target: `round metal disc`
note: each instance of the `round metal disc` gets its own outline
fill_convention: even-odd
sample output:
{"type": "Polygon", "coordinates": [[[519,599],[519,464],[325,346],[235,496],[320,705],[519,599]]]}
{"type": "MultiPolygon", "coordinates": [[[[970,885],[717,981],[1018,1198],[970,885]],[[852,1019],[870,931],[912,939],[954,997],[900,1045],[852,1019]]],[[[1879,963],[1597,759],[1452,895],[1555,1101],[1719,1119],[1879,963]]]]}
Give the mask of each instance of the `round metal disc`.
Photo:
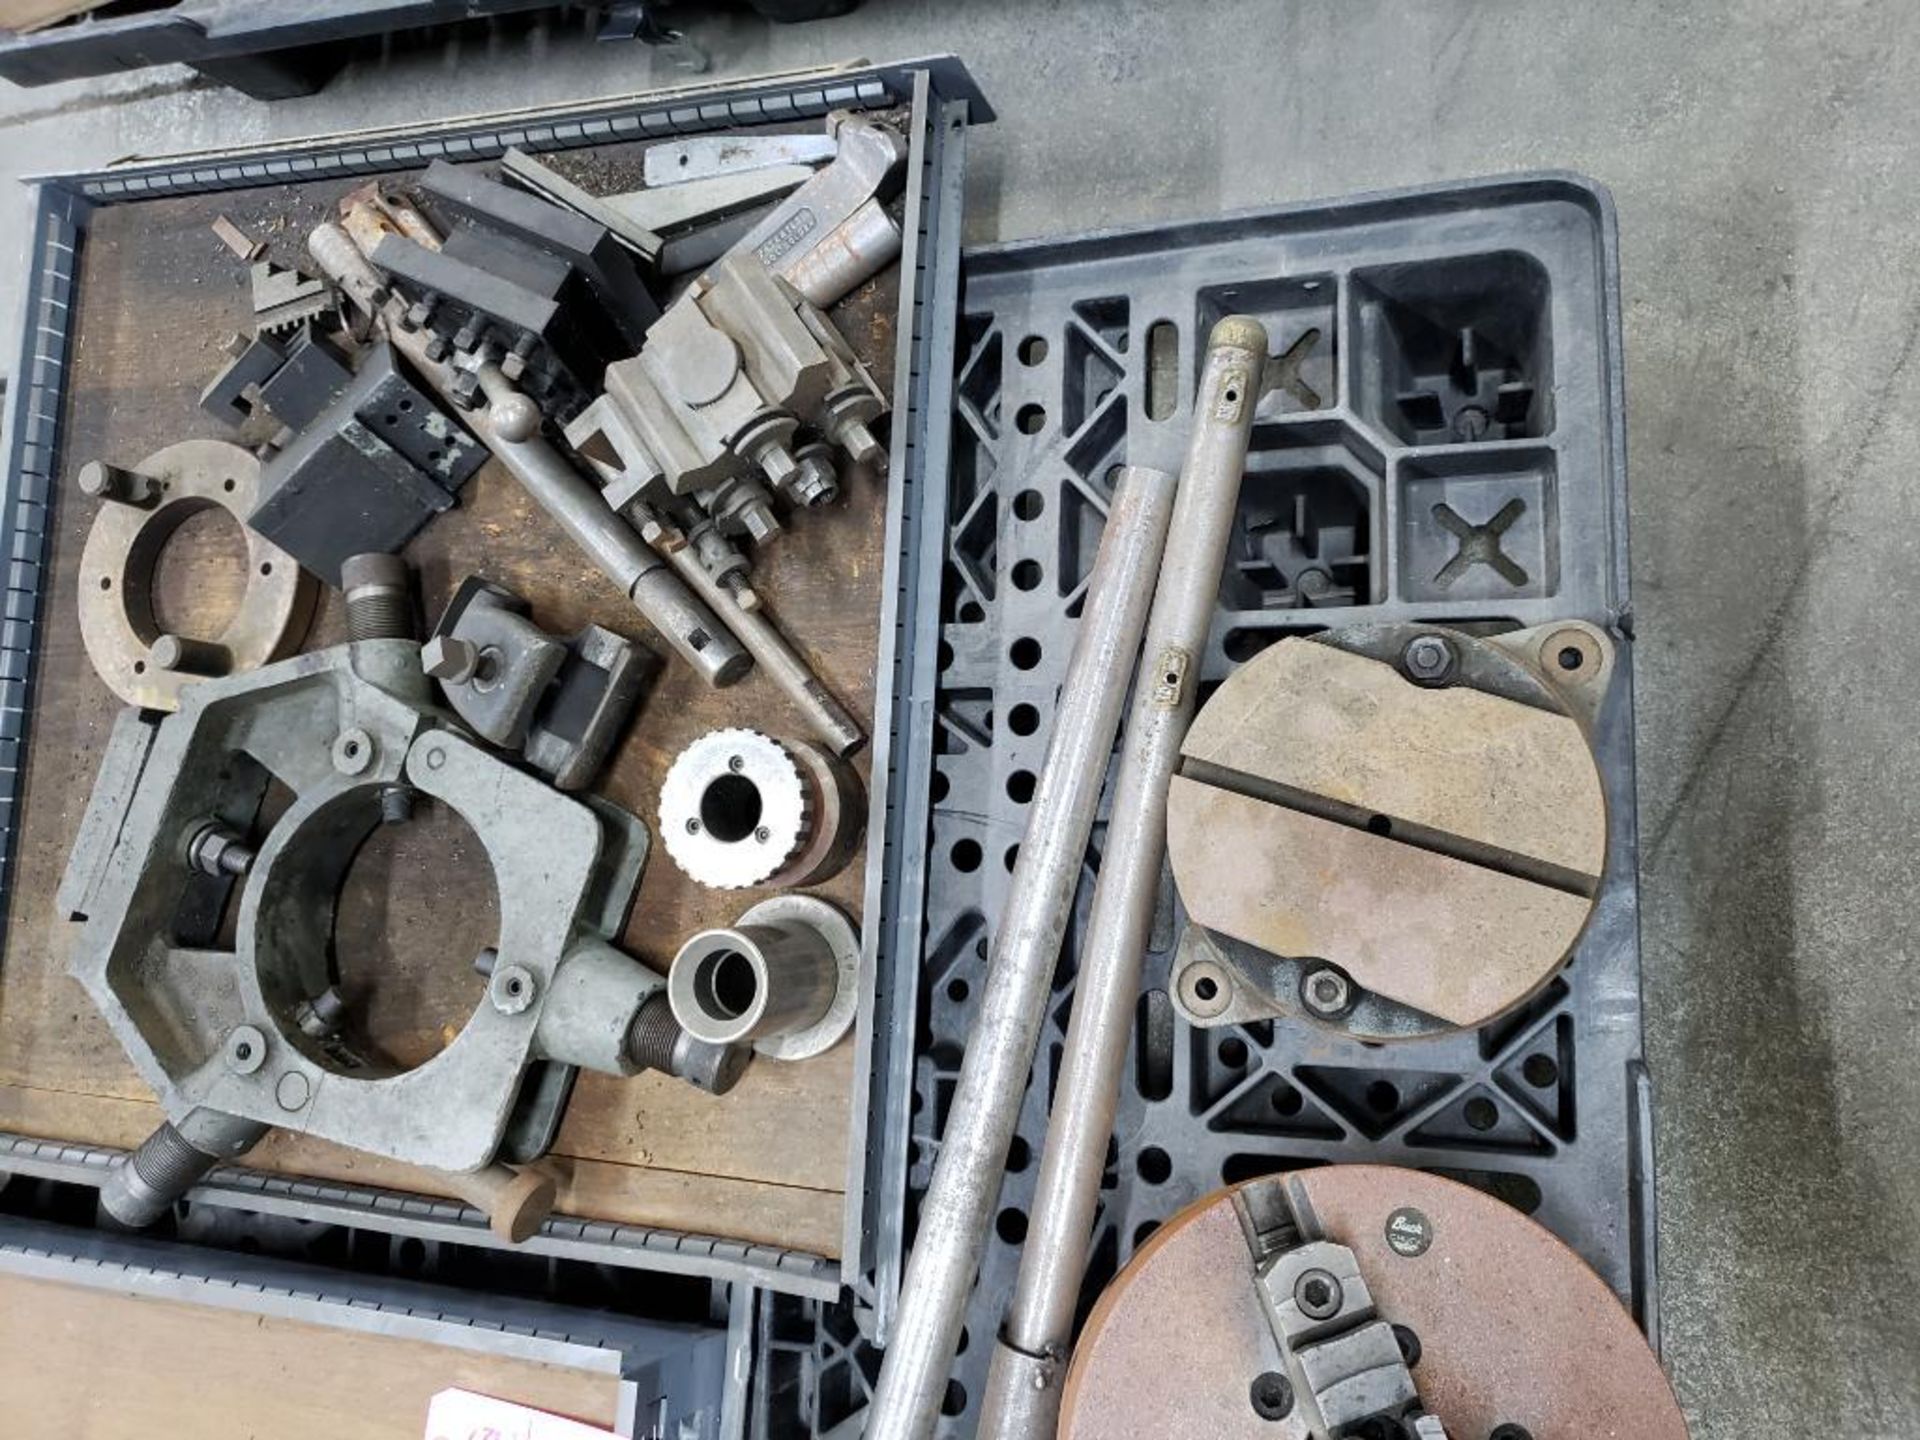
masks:
{"type": "MultiPolygon", "coordinates": [[[[1296,1213],[1309,1210],[1325,1238],[1352,1248],[1381,1317],[1417,1335],[1420,1356],[1411,1371],[1422,1403],[1456,1440],[1483,1440],[1503,1425],[1516,1425],[1538,1440],[1567,1436],[1637,1440],[1687,1440],[1685,1421],[1659,1363],[1618,1298],[1569,1248],[1542,1227],[1485,1193],[1421,1172],[1379,1166],[1333,1166],[1248,1183],[1289,1185],[1296,1213]]],[[[1253,1260],[1230,1191],[1223,1189],[1178,1214],[1156,1233],[1102,1295],[1087,1322],[1067,1376],[1060,1431],[1063,1440],[1154,1440],[1191,1435],[1216,1440],[1305,1440],[1310,1434],[1297,1406],[1285,1420],[1264,1419],[1253,1407],[1250,1390],[1258,1376],[1287,1370],[1253,1282],[1253,1260]]]]}
{"type": "Polygon", "coordinates": [[[1184,946],[1175,992],[1194,1023],[1225,1025],[1301,1012],[1370,1040],[1480,1026],[1535,994],[1563,963],[1589,918],[1606,860],[1607,814],[1601,778],[1581,720],[1561,686],[1507,636],[1495,641],[1419,625],[1355,627],[1312,639],[1282,639],[1235,671],[1194,718],[1169,794],[1167,850],[1188,917],[1216,943],[1205,954],[1184,946]],[[1342,1002],[1310,1011],[1304,997],[1314,975],[1330,964],[1342,1002]],[[1423,671],[1408,661],[1420,648],[1436,663],[1423,671]],[[1190,978],[1184,968],[1198,960],[1210,968],[1190,978]]]}
{"type": "Polygon", "coordinates": [[[227,652],[226,674],[250,671],[292,653],[303,639],[318,600],[318,584],[289,554],[244,525],[256,501],[260,463],[237,445],[214,440],[189,440],[166,447],[140,462],[136,469],[156,482],[162,493],[147,507],[102,500],[84,546],[78,587],[81,634],[90,659],[103,681],[127,704],[149,709],[176,711],[181,686],[205,676],[156,664],[153,647],[162,636],[153,614],[152,587],[158,557],[172,533],[195,513],[215,506],[226,510],[243,529],[247,551],[247,584],[233,617],[215,643],[227,652]]]}

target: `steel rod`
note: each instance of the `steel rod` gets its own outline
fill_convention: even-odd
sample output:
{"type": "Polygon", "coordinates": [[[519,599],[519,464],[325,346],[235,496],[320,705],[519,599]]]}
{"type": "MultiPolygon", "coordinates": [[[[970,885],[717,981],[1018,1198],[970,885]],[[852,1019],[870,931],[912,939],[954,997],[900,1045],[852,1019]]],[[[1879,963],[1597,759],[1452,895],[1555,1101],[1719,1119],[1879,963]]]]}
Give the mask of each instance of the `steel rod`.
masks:
{"type": "Polygon", "coordinates": [[[1031,1071],[1058,955],[1069,917],[1165,540],[1176,480],[1167,472],[1126,466],[1119,475],[1089,584],[1084,613],[1063,683],[1054,725],[963,1060],[959,1079],[904,1277],[894,1333],[886,1349],[866,1429],[868,1440],[922,1440],[932,1434],[941,1407],[1015,1124],[1031,1071]]]}
{"type": "Polygon", "coordinates": [[[691,591],[713,609],[771,681],[800,711],[814,735],[836,755],[845,758],[857,752],[867,739],[862,727],[814,673],[764,611],[746,609],[736,594],[717,581],[700,562],[690,546],[683,545],[666,552],[666,557],[691,591]]]}
{"type": "Polygon", "coordinates": [[[1214,609],[1245,464],[1268,338],[1259,321],[1232,315],[1215,324],[1204,356],[1192,430],[1132,701],[1088,925],[1080,956],[1067,1036],[1014,1296],[993,1349],[978,1440],[1044,1440],[1055,1433],[1074,1315],[1087,1264],[1105,1159],[1133,1024],[1164,857],[1169,783],[1195,707],[1201,655],[1214,609]]]}

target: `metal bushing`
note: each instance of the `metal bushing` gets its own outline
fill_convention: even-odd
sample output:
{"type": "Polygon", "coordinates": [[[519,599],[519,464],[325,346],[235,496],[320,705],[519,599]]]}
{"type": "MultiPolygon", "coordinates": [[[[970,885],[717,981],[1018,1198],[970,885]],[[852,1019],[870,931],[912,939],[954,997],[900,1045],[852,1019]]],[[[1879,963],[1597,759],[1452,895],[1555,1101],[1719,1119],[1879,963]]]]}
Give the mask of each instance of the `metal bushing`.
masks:
{"type": "Polygon", "coordinates": [[[86,467],[81,490],[102,498],[81,557],[78,606],[82,638],[93,666],[110,689],[131,706],[168,712],[178,708],[180,687],[198,678],[250,671],[295,652],[305,635],[317,602],[320,587],[287,553],[244,526],[256,500],[260,463],[244,449],[222,441],[188,440],[163,448],[126,473],[96,462],[86,467]],[[216,506],[227,511],[242,528],[247,544],[247,586],[227,627],[214,641],[195,641],[163,634],[154,614],[153,587],[158,560],[169,538],[194,514],[216,506]],[[145,484],[112,483],[126,475],[145,484]]]}
{"type": "Polygon", "coordinates": [[[831,1048],[852,1026],[857,1006],[858,935],[850,921],[834,906],[810,896],[778,896],[749,908],[734,926],[700,931],[682,945],[669,970],[668,997],[675,1017],[690,1036],[715,1045],[752,1044],[756,1052],[775,1059],[799,1061],[831,1048]]]}
{"type": "Polygon", "coordinates": [[[750,729],[728,729],[708,733],[682,751],[669,770],[661,789],[660,830],[670,857],[691,879],[714,888],[801,887],[820,882],[843,868],[860,838],[864,818],[858,781],[848,766],[807,741],[777,741],[750,729]]]}

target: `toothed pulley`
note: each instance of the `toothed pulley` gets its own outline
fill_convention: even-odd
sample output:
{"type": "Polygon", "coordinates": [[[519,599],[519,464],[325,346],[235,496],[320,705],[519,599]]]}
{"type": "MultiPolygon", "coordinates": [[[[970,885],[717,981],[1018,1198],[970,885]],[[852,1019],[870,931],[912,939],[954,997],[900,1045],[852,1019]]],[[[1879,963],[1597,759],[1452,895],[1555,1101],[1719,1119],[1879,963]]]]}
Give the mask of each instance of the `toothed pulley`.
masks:
{"type": "Polygon", "coordinates": [[[861,835],[862,819],[858,779],[845,764],[810,742],[777,740],[748,728],[712,731],[684,749],[669,769],[660,794],[660,831],[670,857],[691,879],[714,888],[793,887],[815,884],[842,869],[861,835]]]}

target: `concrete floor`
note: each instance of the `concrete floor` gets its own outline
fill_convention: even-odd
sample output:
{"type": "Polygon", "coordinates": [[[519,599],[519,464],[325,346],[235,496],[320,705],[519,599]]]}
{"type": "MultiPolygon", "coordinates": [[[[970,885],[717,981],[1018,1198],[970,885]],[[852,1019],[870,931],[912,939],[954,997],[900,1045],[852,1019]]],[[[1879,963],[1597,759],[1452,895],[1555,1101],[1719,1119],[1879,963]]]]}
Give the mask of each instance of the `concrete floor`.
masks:
{"type": "MultiPolygon", "coordinates": [[[[1657,1080],[1666,1356],[1699,1440],[1799,1434],[1920,1437],[1920,1007],[1916,845],[1920,750],[1912,725],[1920,632],[1898,620],[1920,598],[1920,22],[1901,0],[1720,0],[1716,3],[1259,3],[869,2],[855,17],[784,30],[735,13],[687,21],[724,74],[950,50],[966,58],[1002,115],[973,145],[967,232],[972,240],[1014,238],[1530,167],[1572,167],[1612,186],[1621,218],[1631,441],[1649,1051],[1657,1080]]],[[[0,174],[93,166],[127,153],[157,154],[654,88],[683,78],[640,47],[585,44],[577,27],[517,28],[355,63],[319,96],[265,107],[171,70],[0,97],[0,174]]],[[[0,256],[24,249],[23,197],[0,204],[0,256]]]]}

